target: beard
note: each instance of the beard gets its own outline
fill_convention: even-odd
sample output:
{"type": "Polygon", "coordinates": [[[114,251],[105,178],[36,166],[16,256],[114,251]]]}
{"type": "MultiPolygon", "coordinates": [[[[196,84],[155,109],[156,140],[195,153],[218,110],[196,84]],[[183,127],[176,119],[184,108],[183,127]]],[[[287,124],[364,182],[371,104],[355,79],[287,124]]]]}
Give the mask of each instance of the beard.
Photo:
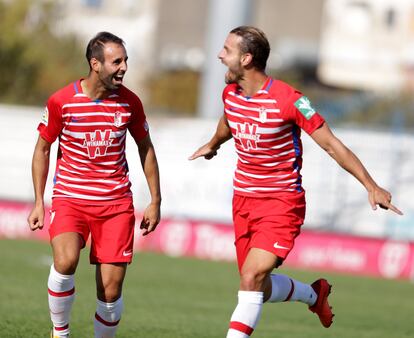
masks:
{"type": "Polygon", "coordinates": [[[228,84],[238,83],[243,79],[244,75],[243,70],[241,67],[236,67],[238,68],[234,69],[229,68],[225,75],[225,83],[228,84]]]}
{"type": "Polygon", "coordinates": [[[106,90],[109,91],[117,90],[121,85],[121,83],[119,84],[113,82],[113,75],[109,75],[105,74],[104,75],[100,77],[100,79],[106,90]]]}

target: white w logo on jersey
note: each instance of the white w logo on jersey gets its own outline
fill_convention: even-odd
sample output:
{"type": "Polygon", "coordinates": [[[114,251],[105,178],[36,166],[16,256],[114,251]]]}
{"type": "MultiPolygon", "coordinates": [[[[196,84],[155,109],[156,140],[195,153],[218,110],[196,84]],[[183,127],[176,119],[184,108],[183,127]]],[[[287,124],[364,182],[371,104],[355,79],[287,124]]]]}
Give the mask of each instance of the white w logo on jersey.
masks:
{"type": "Polygon", "coordinates": [[[250,124],[246,122],[243,127],[241,124],[237,123],[237,129],[236,138],[238,138],[242,144],[242,145],[245,150],[249,150],[251,148],[256,149],[257,147],[257,142],[260,136],[260,135],[256,134],[256,133],[258,126],[257,124],[250,125],[250,124]]]}
{"type": "Polygon", "coordinates": [[[83,145],[87,147],[89,158],[93,159],[97,156],[105,156],[108,148],[112,143],[113,139],[110,139],[111,130],[109,129],[103,131],[97,130],[93,133],[85,133],[85,140],[83,145]]]}

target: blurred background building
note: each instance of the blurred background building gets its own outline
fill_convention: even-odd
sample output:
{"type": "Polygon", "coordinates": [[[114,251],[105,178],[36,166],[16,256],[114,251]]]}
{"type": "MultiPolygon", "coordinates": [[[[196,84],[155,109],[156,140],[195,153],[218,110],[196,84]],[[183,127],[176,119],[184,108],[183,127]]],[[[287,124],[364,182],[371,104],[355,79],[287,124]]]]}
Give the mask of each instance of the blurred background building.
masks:
{"type": "MultiPolygon", "coordinates": [[[[245,24],[256,24],[265,31],[273,48],[269,60],[269,67],[276,71],[280,69],[290,69],[298,66],[309,69],[316,68],[323,0],[317,0],[310,3],[297,0],[287,2],[280,0],[275,1],[263,0],[223,1],[211,0],[175,0],[171,1],[153,0],[133,1],[127,0],[116,2],[106,0],[76,0],[71,2],[59,1],[57,8],[60,17],[53,25],[54,31],[60,35],[67,34],[75,34],[83,47],[98,30],[107,30],[119,35],[126,41],[130,58],[130,66],[127,85],[144,95],[144,99],[161,112],[192,115],[202,108],[197,105],[200,77],[207,65],[209,73],[214,72],[214,68],[219,68],[220,78],[216,79],[217,94],[221,91],[224,69],[216,58],[228,31],[238,25],[245,24]],[[208,42],[214,32],[218,36],[213,38],[216,43],[208,58],[208,42]],[[218,27],[217,31],[213,32],[213,27],[218,27]]],[[[215,107],[211,107],[211,115],[216,116],[220,114],[218,99],[215,107]]]]}
{"type": "Polygon", "coordinates": [[[369,122],[377,126],[390,126],[389,106],[399,113],[404,125],[414,125],[412,114],[403,114],[412,108],[410,93],[413,87],[414,4],[409,0],[363,0],[359,1],[343,0],[286,1],[278,0],[195,0],[144,0],[136,1],[82,0],[66,1],[56,0],[16,1],[0,0],[2,37],[0,48],[1,68],[10,75],[0,80],[0,86],[5,89],[0,94],[0,101],[42,105],[50,92],[85,73],[87,66],[83,56],[86,43],[99,31],[108,30],[122,37],[126,42],[129,55],[129,69],[125,84],[139,93],[147,107],[157,115],[216,116],[221,115],[221,104],[218,96],[224,85],[222,79],[225,69],[216,58],[228,30],[238,24],[253,24],[265,30],[272,47],[268,65],[269,73],[288,82],[306,92],[327,116],[328,120],[358,123],[369,122]],[[209,88],[204,85],[207,76],[214,77],[209,88]],[[211,109],[206,109],[206,96],[211,109]]]}

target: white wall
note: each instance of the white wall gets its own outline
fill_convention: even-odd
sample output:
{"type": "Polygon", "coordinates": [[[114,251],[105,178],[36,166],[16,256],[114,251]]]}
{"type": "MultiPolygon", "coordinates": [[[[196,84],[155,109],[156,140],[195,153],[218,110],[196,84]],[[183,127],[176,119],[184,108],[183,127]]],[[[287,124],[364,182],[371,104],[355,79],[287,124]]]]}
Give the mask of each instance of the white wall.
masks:
{"type": "MultiPolygon", "coordinates": [[[[305,152],[303,174],[303,183],[307,191],[308,209],[305,226],[310,227],[373,236],[389,237],[414,240],[414,200],[411,195],[414,191],[414,135],[394,135],[380,132],[337,129],[336,134],[359,156],[378,183],[391,191],[393,195],[393,202],[405,212],[403,218],[382,210],[372,211],[367,201],[367,194],[359,183],[335,164],[333,160],[314,144],[308,136],[304,135],[303,140],[305,152]]],[[[231,223],[232,178],[236,162],[236,158],[231,141],[224,145],[215,159],[208,161],[201,159],[189,162],[187,157],[210,138],[216,127],[216,120],[180,119],[153,119],[149,118],[151,134],[156,149],[160,167],[163,198],[162,212],[164,216],[221,221],[231,223]]],[[[8,106],[0,106],[0,132],[2,143],[0,150],[0,198],[27,201],[33,198],[30,168],[32,155],[37,135],[36,128],[43,111],[42,107],[23,108],[8,106]]],[[[137,209],[141,211],[149,200],[146,184],[141,170],[136,147],[129,137],[127,147],[131,179],[137,209]]],[[[50,202],[51,190],[51,180],[53,176],[57,145],[53,144],[52,151],[50,172],[45,198],[50,202]]]]}

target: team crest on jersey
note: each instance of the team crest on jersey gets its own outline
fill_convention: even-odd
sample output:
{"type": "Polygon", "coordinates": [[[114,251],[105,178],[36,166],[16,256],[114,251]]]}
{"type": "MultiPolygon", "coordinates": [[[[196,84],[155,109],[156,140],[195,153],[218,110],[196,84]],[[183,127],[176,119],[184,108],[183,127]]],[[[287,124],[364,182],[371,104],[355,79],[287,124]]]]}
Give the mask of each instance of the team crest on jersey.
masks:
{"type": "Polygon", "coordinates": [[[312,106],[310,100],[305,96],[303,96],[299,98],[294,104],[296,107],[308,121],[316,112],[312,106]]]}
{"type": "Polygon", "coordinates": [[[265,108],[264,107],[260,107],[259,110],[259,116],[260,122],[265,123],[267,120],[267,112],[265,108]]]}
{"type": "Polygon", "coordinates": [[[48,118],[49,114],[48,109],[46,106],[45,109],[42,115],[41,122],[42,123],[46,125],[47,127],[48,123],[48,118]]]}
{"type": "Polygon", "coordinates": [[[116,111],[114,115],[114,123],[115,127],[120,127],[122,124],[122,113],[120,111],[116,111]]]}
{"type": "Polygon", "coordinates": [[[254,149],[258,148],[257,147],[257,140],[258,142],[260,136],[257,132],[258,125],[256,124],[252,124],[252,125],[246,122],[244,125],[238,123],[237,126],[236,139],[237,137],[240,141],[242,145],[245,150],[254,149]]]}
{"type": "Polygon", "coordinates": [[[89,158],[93,159],[99,156],[105,156],[108,148],[112,143],[113,139],[110,138],[111,129],[108,129],[104,131],[99,130],[95,130],[95,132],[89,132],[85,133],[85,140],[83,145],[87,148],[89,158]]]}

